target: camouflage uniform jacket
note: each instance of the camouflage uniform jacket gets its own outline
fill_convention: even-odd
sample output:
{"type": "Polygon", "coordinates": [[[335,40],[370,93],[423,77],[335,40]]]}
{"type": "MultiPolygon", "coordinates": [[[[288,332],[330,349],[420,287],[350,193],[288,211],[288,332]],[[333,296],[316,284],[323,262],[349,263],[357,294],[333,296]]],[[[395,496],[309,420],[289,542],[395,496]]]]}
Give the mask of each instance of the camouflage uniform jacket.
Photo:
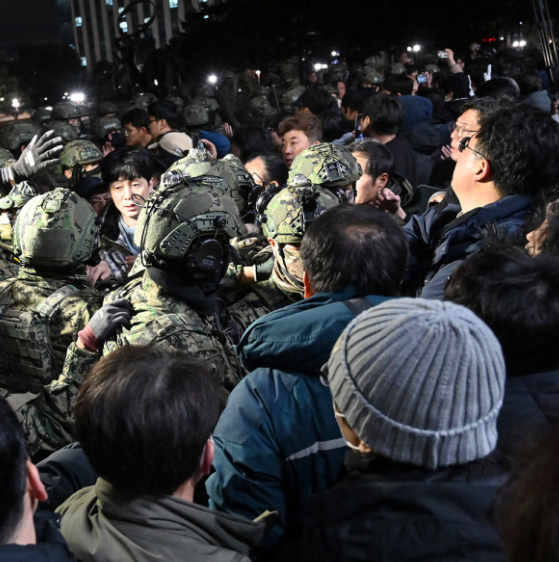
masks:
{"type": "Polygon", "coordinates": [[[284,291],[277,285],[274,271],[270,279],[256,283],[243,290],[227,294],[225,298],[230,313],[233,320],[241,327],[243,332],[256,320],[272,311],[276,310],[303,299],[301,295],[295,293],[284,291]]]}
{"type": "MultiPolygon", "coordinates": [[[[44,300],[58,290],[70,284],[81,290],[65,298],[56,309],[50,319],[49,325],[50,343],[52,347],[57,373],[62,372],[67,350],[70,344],[77,340],[78,332],[86,326],[91,317],[100,306],[103,298],[96,290],[85,287],[85,277],[77,276],[72,279],[53,276],[46,278],[29,268],[21,267],[17,278],[8,279],[0,283],[0,315],[5,311],[30,311],[37,308],[44,300]]],[[[0,366],[2,361],[0,351],[0,366]]]]}
{"type": "Polygon", "coordinates": [[[15,260],[11,251],[10,251],[4,246],[4,242],[0,246],[0,281],[10,278],[17,277],[19,272],[19,264],[15,260]]]}
{"type": "MultiPolygon", "coordinates": [[[[94,356],[78,349],[73,342],[77,340],[78,332],[83,329],[102,302],[102,296],[93,289],[87,288],[65,297],[50,319],[49,329],[55,365],[61,376],[45,385],[40,393],[11,394],[7,399],[19,418],[26,435],[30,454],[36,460],[51,453],[73,441],[73,406],[80,386],[92,363],[77,362],[76,356],[94,356]]],[[[0,312],[8,308],[12,310],[31,310],[56,291],[68,285],[68,280],[41,277],[27,268],[21,268],[18,278],[0,282],[0,291],[6,290],[4,297],[9,304],[1,307],[0,312]]],[[[76,286],[80,287],[78,278],[71,280],[76,286]]]]}
{"type": "Polygon", "coordinates": [[[142,277],[134,279],[106,296],[105,303],[121,298],[126,298],[132,305],[131,329],[124,328],[113,340],[106,341],[104,349],[105,355],[117,348],[126,345],[162,344],[189,352],[193,357],[214,365],[218,371],[224,387],[229,391],[238,383],[244,374],[241,364],[233,349],[230,337],[222,331],[218,330],[211,317],[202,317],[183,301],[163,289],[151,279],[149,271],[145,271],[142,277]]]}

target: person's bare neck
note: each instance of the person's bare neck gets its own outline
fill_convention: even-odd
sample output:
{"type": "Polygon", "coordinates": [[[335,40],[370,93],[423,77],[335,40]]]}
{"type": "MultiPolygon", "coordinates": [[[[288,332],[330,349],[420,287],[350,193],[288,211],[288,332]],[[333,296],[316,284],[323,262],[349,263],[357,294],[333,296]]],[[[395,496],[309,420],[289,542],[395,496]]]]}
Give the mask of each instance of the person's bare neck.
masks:
{"type": "Polygon", "coordinates": [[[192,502],[194,497],[194,493],[196,482],[194,479],[189,479],[184,483],[171,495],[185,501],[192,502]]]}
{"type": "Polygon", "coordinates": [[[463,213],[466,213],[474,209],[483,207],[499,200],[502,196],[492,182],[489,184],[485,184],[480,190],[479,188],[474,190],[469,194],[465,195],[459,195],[457,194],[463,213]]]}
{"type": "Polygon", "coordinates": [[[369,137],[375,139],[380,142],[380,143],[385,144],[393,140],[396,136],[396,134],[386,135],[384,135],[378,134],[372,131],[371,130],[368,134],[369,137]]]}
{"type": "Polygon", "coordinates": [[[36,544],[36,535],[33,517],[34,510],[28,494],[24,495],[24,512],[21,520],[11,539],[6,542],[6,544],[15,544],[24,546],[25,545],[36,544]]]}

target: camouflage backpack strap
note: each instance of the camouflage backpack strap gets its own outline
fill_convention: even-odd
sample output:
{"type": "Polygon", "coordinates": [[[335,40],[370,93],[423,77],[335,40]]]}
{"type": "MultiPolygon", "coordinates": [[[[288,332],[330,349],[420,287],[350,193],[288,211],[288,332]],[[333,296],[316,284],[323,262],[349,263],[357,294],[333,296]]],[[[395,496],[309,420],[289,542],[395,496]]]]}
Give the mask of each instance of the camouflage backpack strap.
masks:
{"type": "MultiPolygon", "coordinates": [[[[50,319],[65,298],[79,291],[74,285],[66,285],[51,294],[36,307],[26,311],[4,309],[0,315],[0,338],[3,343],[0,361],[0,385],[4,386],[12,392],[27,392],[40,393],[44,386],[59,376],[61,368],[56,363],[53,349],[51,345],[49,325],[50,319]]],[[[7,293],[4,290],[0,299],[7,293]]]]}
{"type": "Polygon", "coordinates": [[[252,285],[251,290],[259,296],[269,310],[276,310],[292,304],[293,302],[285,296],[285,295],[272,281],[268,280],[252,285]]]}
{"type": "Polygon", "coordinates": [[[154,342],[168,339],[179,332],[192,331],[207,335],[207,331],[203,323],[200,319],[189,316],[178,314],[166,314],[168,315],[159,316],[142,329],[142,333],[134,340],[134,345],[146,345],[154,342]]]}
{"type": "Polygon", "coordinates": [[[54,313],[64,299],[69,296],[79,291],[79,289],[72,285],[65,285],[53,293],[32,310],[37,313],[50,319],[54,313]]]}

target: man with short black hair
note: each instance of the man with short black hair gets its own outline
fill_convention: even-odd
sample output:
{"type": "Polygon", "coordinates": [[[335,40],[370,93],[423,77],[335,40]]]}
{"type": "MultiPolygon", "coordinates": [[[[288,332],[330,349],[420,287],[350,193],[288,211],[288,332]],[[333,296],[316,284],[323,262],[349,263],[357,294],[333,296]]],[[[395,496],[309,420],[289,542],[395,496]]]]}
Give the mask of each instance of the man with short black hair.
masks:
{"type": "Polygon", "coordinates": [[[559,348],[556,341],[559,330],[559,257],[549,254],[541,254],[532,258],[521,247],[497,246],[475,254],[463,262],[453,274],[445,291],[445,298],[472,310],[492,329],[502,347],[507,370],[504,404],[498,421],[499,447],[509,453],[517,452],[518,446],[533,431],[541,431],[542,423],[551,427],[554,421],[559,420],[559,348]]]}
{"type": "Polygon", "coordinates": [[[330,391],[320,383],[320,370],[337,338],[348,323],[361,311],[398,295],[406,264],[407,248],[402,230],[390,217],[371,206],[342,204],[327,210],[308,226],[301,247],[305,299],[260,318],[247,329],[236,349],[249,373],[232,393],[215,431],[216,453],[214,464],[216,471],[206,483],[212,505],[221,510],[254,518],[265,508],[280,512],[279,523],[264,537],[261,547],[266,550],[289,538],[303,515],[310,495],[329,488],[340,478],[346,447],[332,412],[330,391]]]}
{"type": "Polygon", "coordinates": [[[363,111],[362,130],[365,137],[373,138],[384,144],[394,157],[396,173],[407,179],[413,187],[417,188],[417,163],[415,153],[410,143],[405,139],[397,136],[399,128],[404,118],[404,109],[395,97],[385,94],[380,94],[368,98],[363,105],[363,111]]]}
{"type": "Polygon", "coordinates": [[[59,531],[55,516],[43,512],[33,521],[38,502],[47,500],[47,494],[39,476],[38,469],[29,461],[24,433],[13,411],[4,399],[0,398],[0,551],[0,559],[6,562],[28,560],[50,560],[58,562],[72,561],[74,559],[59,531]]]}
{"type": "Polygon", "coordinates": [[[411,78],[404,74],[389,74],[385,79],[383,83],[383,89],[384,93],[396,96],[408,95],[412,95],[415,78],[411,78]]]}
{"type": "Polygon", "coordinates": [[[211,561],[234,560],[248,562],[249,548],[257,544],[265,529],[265,521],[257,523],[193,504],[195,485],[210,472],[214,450],[212,432],[219,415],[219,377],[211,365],[194,359],[188,353],[159,346],[125,346],[112,353],[95,365],[82,386],[75,409],[77,435],[90,462],[99,475],[97,483],[74,494],[58,510],[62,515],[61,530],[81,562],[169,560],[188,558],[211,561]]]}
{"type": "Polygon", "coordinates": [[[183,132],[180,132],[181,126],[181,120],[178,106],[174,102],[168,101],[160,101],[152,103],[148,107],[149,119],[149,132],[155,142],[147,147],[154,151],[163,167],[160,172],[162,172],[175,162],[185,155],[185,151],[193,149],[192,139],[183,132]]]}
{"type": "Polygon", "coordinates": [[[125,113],[122,117],[122,121],[126,138],[126,144],[129,146],[138,146],[146,147],[152,142],[153,138],[150,132],[150,115],[146,110],[139,108],[134,108],[125,113]]]}
{"type": "Polygon", "coordinates": [[[474,134],[461,137],[459,144],[460,154],[454,171],[452,187],[461,205],[435,206],[420,216],[414,216],[404,227],[410,246],[410,276],[407,282],[408,290],[427,298],[443,298],[444,289],[452,272],[465,259],[482,248],[482,235],[489,231],[501,238],[514,238],[521,234],[532,210],[555,193],[559,174],[559,125],[548,115],[527,105],[506,105],[479,115],[479,127],[474,134]]]}

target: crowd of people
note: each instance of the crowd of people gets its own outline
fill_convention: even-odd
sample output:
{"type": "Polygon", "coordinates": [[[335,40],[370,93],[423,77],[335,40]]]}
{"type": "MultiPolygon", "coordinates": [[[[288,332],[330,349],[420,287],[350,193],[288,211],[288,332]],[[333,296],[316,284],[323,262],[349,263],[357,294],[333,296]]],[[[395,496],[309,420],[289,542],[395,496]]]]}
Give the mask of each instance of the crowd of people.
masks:
{"type": "Polygon", "coordinates": [[[324,73],[309,72],[305,87],[292,75],[223,74],[217,86],[180,87],[164,101],[144,92],[127,105],[104,100],[94,106],[63,102],[0,128],[0,548],[0,560],[111,562],[170,560],[247,561],[479,561],[540,562],[559,559],[556,536],[559,426],[559,215],[559,123],[549,77],[537,54],[504,49],[498,53],[473,45],[465,56],[448,49],[416,66],[406,52],[388,66],[334,64],[324,73]]]}

